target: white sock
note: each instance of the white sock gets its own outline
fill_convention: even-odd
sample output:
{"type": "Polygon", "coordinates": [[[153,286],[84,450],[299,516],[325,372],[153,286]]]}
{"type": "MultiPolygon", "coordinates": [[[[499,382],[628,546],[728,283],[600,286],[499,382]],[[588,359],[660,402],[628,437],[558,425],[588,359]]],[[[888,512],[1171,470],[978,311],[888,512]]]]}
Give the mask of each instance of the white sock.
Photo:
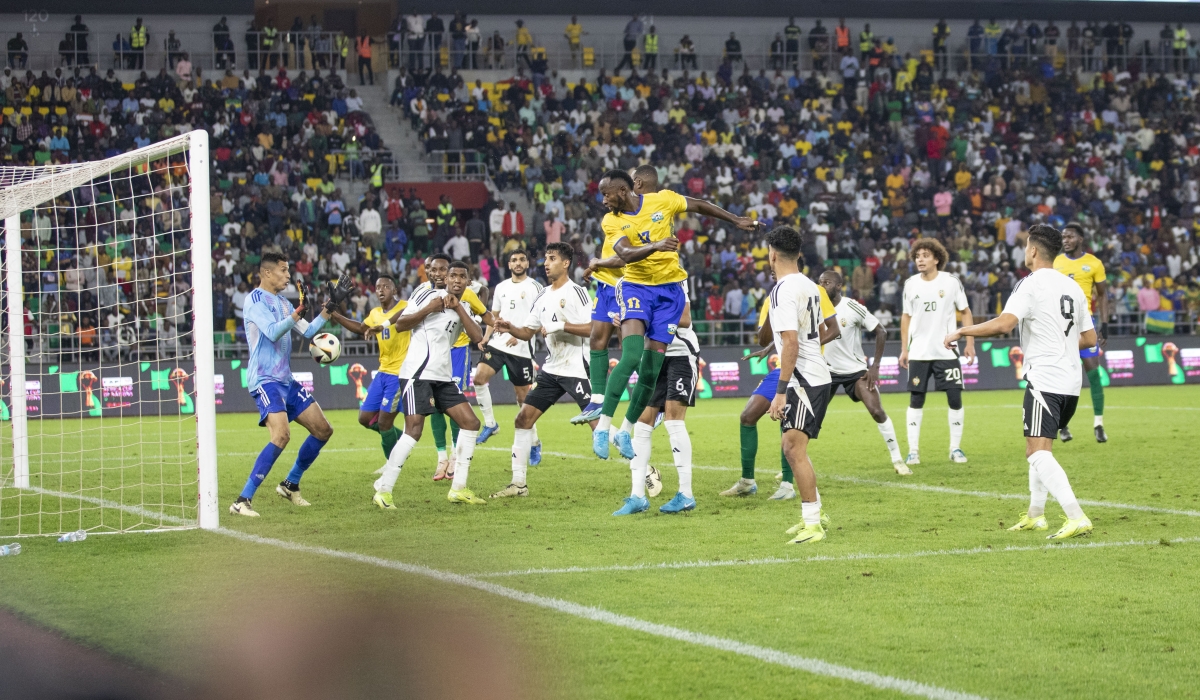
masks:
{"type": "Polygon", "coordinates": [[[477,402],[481,410],[484,420],[485,426],[492,426],[496,425],[489,385],[485,385],[475,386],[475,390],[477,402]]]}
{"type": "Polygon", "coordinates": [[[536,424],[531,428],[531,445],[540,444],[540,439],[538,435],[536,424]]]}
{"type": "Polygon", "coordinates": [[[923,409],[919,409],[908,407],[906,417],[909,453],[919,453],[919,442],[921,425],[923,414],[923,409]]]}
{"type": "Polygon", "coordinates": [[[448,454],[447,450],[441,449],[443,450],[437,450],[437,457],[439,462],[448,460],[448,454]]]}
{"type": "Polygon", "coordinates": [[[889,417],[885,422],[877,424],[877,427],[884,440],[892,461],[895,462],[903,460],[899,447],[892,421],[889,417]]]}
{"type": "Polygon", "coordinates": [[[1083,517],[1083,512],[1076,499],[1066,474],[1050,451],[1042,450],[1035,453],[1029,457],[1029,463],[1036,469],[1039,479],[1052,496],[1059,502],[1068,518],[1073,520],[1083,517]]]}
{"type": "Polygon", "coordinates": [[[692,498],[692,445],[684,421],[666,420],[664,425],[669,437],[674,461],[679,479],[679,490],[685,497],[692,498]]]}
{"type": "Polygon", "coordinates": [[[397,442],[390,453],[379,481],[379,491],[391,493],[398,478],[402,467],[418,441],[405,433],[397,442]]]}
{"type": "Polygon", "coordinates": [[[601,414],[599,418],[595,430],[600,431],[606,431],[610,430],[612,418],[608,416],[601,414]]]}
{"type": "Polygon", "coordinates": [[[950,409],[948,413],[950,441],[950,452],[960,448],[963,430],[965,409],[950,409]]]}
{"type": "Polygon", "coordinates": [[[469,469],[475,448],[478,431],[470,431],[461,428],[455,448],[456,456],[455,472],[452,484],[452,490],[460,490],[466,487],[469,469]]]}
{"type": "Polygon", "coordinates": [[[512,451],[512,458],[513,484],[520,486],[526,485],[526,479],[530,448],[532,443],[532,431],[525,429],[515,429],[514,434],[514,439],[512,451]]]}
{"type": "Polygon", "coordinates": [[[634,429],[633,425],[626,417],[622,422],[620,428],[618,432],[626,432],[632,434],[634,429]]]}
{"type": "Polygon", "coordinates": [[[603,404],[605,396],[602,394],[592,393],[590,402],[596,404],[603,404]]]}
{"type": "Polygon", "coordinates": [[[1094,427],[1101,426],[1103,425],[1103,415],[1094,415],[1094,427]]]}
{"type": "Polygon", "coordinates": [[[801,505],[803,522],[807,525],[816,524],[820,524],[820,509],[821,511],[820,501],[814,502],[802,502],[801,505]]]}
{"type": "Polygon", "coordinates": [[[1027,515],[1031,518],[1035,518],[1044,514],[1048,493],[1046,487],[1041,481],[1036,468],[1031,457],[1029,461],[1029,470],[1030,504],[1027,515]]]}
{"type": "Polygon", "coordinates": [[[631,462],[632,495],[645,497],[646,481],[651,453],[651,444],[652,426],[639,423],[633,429],[632,444],[635,454],[631,462]]]}

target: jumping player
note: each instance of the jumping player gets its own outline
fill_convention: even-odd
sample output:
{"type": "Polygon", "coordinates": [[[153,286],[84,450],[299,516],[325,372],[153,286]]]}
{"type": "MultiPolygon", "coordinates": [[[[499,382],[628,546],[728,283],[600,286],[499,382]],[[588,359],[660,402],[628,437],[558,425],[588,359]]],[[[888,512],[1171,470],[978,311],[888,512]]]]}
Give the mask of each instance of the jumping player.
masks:
{"type": "MultiPolygon", "coordinates": [[[[1108,440],[1103,423],[1104,400],[1103,373],[1100,367],[1100,351],[1107,343],[1109,310],[1107,293],[1108,287],[1104,265],[1099,259],[1086,251],[1086,235],[1081,224],[1072,222],[1066,225],[1062,231],[1063,252],[1054,260],[1054,269],[1074,280],[1080,287],[1088,304],[1087,312],[1093,316],[1098,340],[1095,346],[1081,350],[1079,354],[1088,379],[1094,414],[1094,433],[1096,441],[1102,444],[1108,440]],[[1093,290],[1095,298],[1095,305],[1093,310],[1093,290]]],[[[1060,439],[1065,442],[1073,439],[1066,421],[1061,424],[1060,439]]]]}
{"type": "Polygon", "coordinates": [[[593,450],[602,458],[609,456],[608,432],[624,387],[636,366],[639,380],[631,399],[630,415],[639,415],[649,400],[664,359],[666,346],[672,341],[686,302],[686,294],[681,283],[688,278],[678,259],[678,239],[673,236],[672,224],[676,216],[685,212],[695,212],[732,223],[745,230],[754,230],[758,223],[748,218],[735,216],[712,204],[665,191],[644,195],[634,194],[632,178],[623,170],[609,170],[598,184],[608,210],[602,222],[606,235],[618,235],[613,249],[624,263],[624,276],[616,291],[616,298],[621,308],[622,356],[608,383],[603,408],[584,417],[600,419],[593,436],[593,450]]]}
{"type": "MultiPolygon", "coordinates": [[[[507,368],[509,379],[513,386],[518,404],[522,404],[534,380],[531,344],[489,326],[484,335],[484,340],[480,347],[482,354],[473,379],[477,402],[482,412],[484,425],[477,442],[481,445],[500,430],[494,416],[489,386],[491,378],[503,368],[507,368]]],[[[514,327],[523,327],[534,301],[542,290],[542,286],[527,274],[530,263],[527,251],[518,248],[509,254],[508,267],[512,276],[497,285],[491,300],[491,311],[497,321],[504,320],[514,327]]],[[[532,448],[540,451],[540,444],[535,435],[532,448]]]]}
{"type": "MultiPolygon", "coordinates": [[[[667,431],[679,480],[678,491],[670,501],[659,508],[661,513],[674,514],[695,509],[696,505],[692,489],[692,447],[685,423],[687,409],[695,404],[695,396],[699,381],[699,341],[693,329],[689,326],[679,328],[674,339],[666,351],[666,358],[656,384],[654,394],[634,425],[632,443],[635,455],[631,461],[635,484],[639,473],[643,474],[643,481],[649,489],[649,465],[652,449],[652,435],[657,417],[662,412],[665,416],[664,425],[667,431]]],[[[646,511],[650,507],[645,491],[639,496],[636,491],[615,514],[615,517],[646,511]]]]}
{"type": "Polygon", "coordinates": [[[981,324],[966,326],[944,337],[944,346],[950,348],[961,337],[985,337],[1005,334],[1019,326],[1020,343],[1024,353],[1024,378],[1027,383],[1023,405],[1023,420],[1031,497],[1029,508],[1010,531],[1044,531],[1049,528],[1044,512],[1048,494],[1053,495],[1067,515],[1064,525],[1047,539],[1061,540],[1090,533],[1093,527],[1077,501],[1066,474],[1052,453],[1054,440],[1076,410],[1082,382],[1077,361],[1079,350],[1096,346],[1097,339],[1085,292],[1054,268],[1065,237],[1053,227],[1038,224],[1029,228],[1024,260],[1032,273],[1019,282],[999,317],[981,324]]]}
{"type": "Polygon", "coordinates": [[[813,543],[825,539],[826,533],[822,521],[821,504],[814,471],[807,453],[808,443],[818,437],[830,395],[830,374],[821,353],[820,335],[821,315],[819,287],[799,271],[798,259],[801,251],[801,235],[791,227],[779,226],[768,235],[769,263],[778,282],[772,291],[769,318],[776,346],[780,353],[780,377],[770,409],[772,420],[781,421],[783,450],[796,478],[796,488],[801,498],[802,522],[788,531],[794,535],[793,544],[813,543]]]}
{"type": "MultiPolygon", "coordinates": [[[[260,410],[259,426],[268,427],[270,439],[256,460],[242,492],[229,509],[231,514],[258,518],[251,502],[257,490],[290,440],[290,422],[297,422],[310,433],[301,447],[292,469],[275,491],[295,506],[310,506],[309,502],[302,497],[299,486],[301,478],[333,434],[333,430],[313,396],[291,375],[290,362],[293,329],[309,340],[316,335],[331,316],[326,308],[310,323],[302,317],[307,295],[304,284],[300,283],[300,305],[294,309],[288,300],[279,295],[291,280],[288,259],[277,252],[263,253],[259,266],[260,285],[248,296],[244,314],[245,332],[249,348],[248,387],[260,410]]],[[[348,286],[348,277],[342,281],[348,286]]]]}
{"type": "MultiPolygon", "coordinates": [[[[922,238],[912,246],[911,255],[919,273],[906,280],[903,293],[903,312],[901,316],[901,335],[903,346],[899,359],[900,366],[909,370],[910,405],[907,414],[909,452],[906,461],[909,467],[920,464],[919,441],[923,410],[927,391],[934,389],[946,392],[949,409],[948,415],[950,436],[949,459],[956,463],[967,463],[967,457],[961,449],[964,417],[962,402],[963,380],[957,348],[945,348],[941,340],[956,327],[956,310],[961,312],[962,325],[970,325],[973,321],[965,291],[958,277],[942,271],[948,260],[948,253],[937,239],[922,238]]],[[[969,365],[975,362],[974,338],[967,337],[963,354],[969,365]]]]}
{"type": "Polygon", "coordinates": [[[407,302],[398,298],[396,280],[388,275],[381,275],[376,281],[375,290],[381,305],[372,309],[362,323],[334,311],[331,319],[347,330],[365,337],[370,334],[367,330],[374,328],[378,334],[379,368],[371,382],[357,419],[363,427],[379,433],[384,454],[386,458],[400,437],[402,431],[394,425],[396,413],[392,411],[394,397],[399,388],[398,372],[407,352],[410,338],[410,332],[385,323],[388,318],[398,314],[407,306],[407,302]]]}
{"type": "Polygon", "coordinates": [[[903,463],[893,424],[882,407],[878,387],[879,366],[885,348],[886,330],[867,309],[854,300],[843,295],[844,279],[838,271],[825,270],[817,281],[828,293],[835,306],[841,334],[824,347],[823,354],[831,374],[831,399],[840,387],[852,401],[862,403],[875,422],[888,450],[895,473],[902,475],[912,475],[911,470],[903,463]],[[863,332],[875,333],[875,353],[872,361],[868,366],[862,348],[863,332]]]}
{"type": "Polygon", "coordinates": [[[425,289],[414,293],[399,319],[418,317],[401,325],[412,327],[409,350],[399,372],[403,389],[393,402],[403,402],[405,417],[405,432],[393,449],[374,488],[373,502],[382,509],[394,509],[392,491],[405,461],[421,437],[426,416],[438,411],[445,414],[461,426],[455,448],[456,464],[452,485],[447,497],[450,502],[478,505],[487,503],[465,487],[480,425],[454,376],[450,349],[459,334],[465,332],[473,342],[481,342],[483,333],[465,304],[461,301],[470,279],[469,270],[465,263],[455,261],[449,265],[445,289],[425,289]]]}
{"type": "Polygon", "coordinates": [[[497,321],[496,331],[527,342],[539,331],[544,334],[550,355],[540,368],[533,389],[529,391],[515,419],[512,455],[512,482],[503,489],[492,494],[492,498],[521,497],[529,495],[526,477],[535,424],[539,418],[566,393],[581,407],[587,404],[591,392],[583,357],[584,339],[591,336],[590,314],[591,306],[586,290],[569,279],[574,254],[570,245],[563,243],[552,243],[547,246],[544,267],[550,286],[541,291],[519,326],[502,316],[497,321]]]}

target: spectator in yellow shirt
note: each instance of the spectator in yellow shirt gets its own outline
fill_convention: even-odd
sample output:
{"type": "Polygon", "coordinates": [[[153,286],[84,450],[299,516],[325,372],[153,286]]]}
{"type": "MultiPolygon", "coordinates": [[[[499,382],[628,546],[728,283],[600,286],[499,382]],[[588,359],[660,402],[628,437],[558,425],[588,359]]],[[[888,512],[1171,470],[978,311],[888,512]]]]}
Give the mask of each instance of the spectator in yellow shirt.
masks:
{"type": "Polygon", "coordinates": [[[966,164],[960,164],[954,178],[955,184],[958,191],[964,191],[970,187],[972,179],[971,173],[967,169],[966,164]]]}
{"type": "Polygon", "coordinates": [[[565,29],[564,35],[568,42],[572,58],[572,62],[576,61],[581,47],[581,37],[584,32],[581,25],[578,21],[577,16],[572,15],[570,22],[565,29]]]}

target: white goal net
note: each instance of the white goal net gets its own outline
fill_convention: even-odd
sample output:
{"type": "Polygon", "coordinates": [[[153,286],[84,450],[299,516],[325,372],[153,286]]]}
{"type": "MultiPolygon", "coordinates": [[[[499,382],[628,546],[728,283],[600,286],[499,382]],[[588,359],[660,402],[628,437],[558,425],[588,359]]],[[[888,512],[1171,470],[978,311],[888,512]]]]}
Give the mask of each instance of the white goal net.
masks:
{"type": "Polygon", "coordinates": [[[211,250],[207,132],[195,131],[104,160],[74,164],[0,168],[0,218],[3,222],[3,324],[0,400],[0,537],[55,534],[83,530],[93,533],[217,526],[211,250]]]}

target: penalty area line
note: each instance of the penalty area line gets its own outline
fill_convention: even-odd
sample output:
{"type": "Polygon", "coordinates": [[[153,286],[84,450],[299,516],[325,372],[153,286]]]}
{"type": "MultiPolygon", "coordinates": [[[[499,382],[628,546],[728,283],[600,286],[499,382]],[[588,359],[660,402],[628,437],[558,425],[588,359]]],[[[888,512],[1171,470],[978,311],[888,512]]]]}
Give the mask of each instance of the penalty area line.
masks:
{"type": "MultiPolygon", "coordinates": [[[[584,573],[652,571],[770,565],[800,563],[876,560],[899,560],[947,556],[955,556],[1067,550],[1073,550],[1162,545],[1164,540],[1129,540],[1125,541],[1087,542],[1024,546],[1014,545],[999,547],[982,546],[944,550],[933,550],[899,553],[872,553],[868,552],[829,556],[823,555],[790,558],[770,557],[752,559],[670,562],[651,564],[617,565],[590,567],[538,568],[471,574],[477,578],[494,578],[533,575],[584,573]]],[[[1174,539],[1165,541],[1169,545],[1200,543],[1200,537],[1174,539]]]]}
{"type": "Polygon", "coordinates": [[[748,643],[647,621],[595,607],[526,592],[467,576],[393,560],[255,535],[221,527],[213,532],[244,542],[269,546],[289,551],[349,561],[424,577],[440,582],[463,586],[512,600],[580,618],[650,635],[735,654],[829,678],[936,700],[983,700],[981,696],[965,693],[801,656],[748,643]]]}

